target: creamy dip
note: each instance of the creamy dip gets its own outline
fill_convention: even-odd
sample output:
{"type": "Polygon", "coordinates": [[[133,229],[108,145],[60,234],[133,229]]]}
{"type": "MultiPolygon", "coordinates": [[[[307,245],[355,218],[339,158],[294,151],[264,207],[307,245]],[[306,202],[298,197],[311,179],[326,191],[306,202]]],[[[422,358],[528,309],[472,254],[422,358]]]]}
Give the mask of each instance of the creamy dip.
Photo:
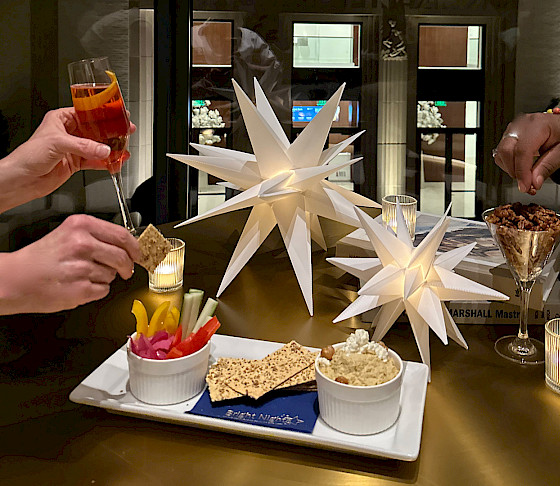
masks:
{"type": "Polygon", "coordinates": [[[391,380],[398,374],[399,370],[393,359],[389,357],[388,352],[385,346],[376,342],[369,342],[369,337],[367,331],[359,329],[349,337],[344,345],[336,349],[331,360],[323,357],[318,358],[318,368],[324,375],[333,380],[356,386],[369,386],[378,385],[391,380]]]}

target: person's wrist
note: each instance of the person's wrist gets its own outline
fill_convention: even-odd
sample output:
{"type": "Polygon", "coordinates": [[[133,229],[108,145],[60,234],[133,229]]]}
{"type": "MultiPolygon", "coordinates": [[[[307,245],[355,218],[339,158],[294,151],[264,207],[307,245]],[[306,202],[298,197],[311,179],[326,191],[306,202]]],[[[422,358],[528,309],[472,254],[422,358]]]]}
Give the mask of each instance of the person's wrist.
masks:
{"type": "Polygon", "coordinates": [[[0,274],[6,276],[9,274],[10,278],[0,278],[0,315],[5,315],[21,313],[26,311],[22,306],[25,296],[19,287],[19,275],[21,275],[21,269],[17,270],[17,252],[12,253],[0,253],[0,274]]]}

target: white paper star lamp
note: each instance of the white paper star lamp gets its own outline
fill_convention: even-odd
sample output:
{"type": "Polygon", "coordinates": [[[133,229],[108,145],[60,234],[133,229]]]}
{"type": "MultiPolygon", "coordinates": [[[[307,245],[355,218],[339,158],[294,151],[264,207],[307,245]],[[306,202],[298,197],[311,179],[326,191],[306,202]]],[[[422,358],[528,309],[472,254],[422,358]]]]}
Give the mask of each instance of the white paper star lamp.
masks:
{"type": "Polygon", "coordinates": [[[378,341],[382,339],[403,311],[407,313],[423,363],[430,367],[429,332],[430,327],[444,344],[448,344],[448,336],[467,350],[467,344],[450,314],[444,302],[458,300],[508,300],[506,295],[456,274],[453,270],[474,247],[475,242],[436,256],[436,252],[449,225],[448,210],[418,246],[414,247],[409,235],[400,205],[397,211],[397,234],[379,224],[357,207],[356,212],[379,258],[328,258],[329,262],[359,278],[364,284],[358,292],[358,298],[334,319],[335,323],[381,306],[372,324],[376,327],[372,339],[378,341]]]}
{"type": "Polygon", "coordinates": [[[179,226],[224,213],[250,207],[251,211],[216,295],[220,296],[262,244],[274,227],[278,225],[310,315],[313,315],[312,286],[311,240],[315,241],[326,251],[325,239],[319,221],[319,216],[357,227],[360,225],[354,209],[356,205],[368,207],[380,207],[377,203],[324,179],[331,174],[358,161],[362,157],[341,163],[332,162],[337,155],[364,132],[358,133],[330,148],[323,149],[344,88],[343,84],[294,141],[290,143],[259,84],[255,78],[256,106],[233,80],[236,95],[254,152],[252,154],[216,147],[192,144],[202,155],[167,154],[172,158],[227,181],[226,186],[244,191],[211,210],[184,222],[179,226]]]}

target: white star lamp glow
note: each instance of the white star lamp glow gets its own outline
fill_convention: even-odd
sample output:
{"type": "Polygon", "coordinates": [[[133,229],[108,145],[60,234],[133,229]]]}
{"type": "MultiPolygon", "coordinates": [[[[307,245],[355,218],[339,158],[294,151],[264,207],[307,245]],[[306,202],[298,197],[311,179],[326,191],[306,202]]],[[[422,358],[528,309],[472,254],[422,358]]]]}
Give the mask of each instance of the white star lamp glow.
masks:
{"type": "Polygon", "coordinates": [[[343,84],[291,144],[259,84],[255,78],[256,105],[250,100],[237,83],[233,81],[235,92],[253,149],[253,154],[217,147],[192,144],[202,155],[167,154],[172,158],[227,181],[226,186],[244,191],[215,208],[177,225],[181,226],[209,217],[249,207],[252,209],[227,268],[217,294],[219,297],[258,249],[277,224],[280,231],[310,315],[313,315],[312,286],[311,241],[315,241],[326,251],[325,239],[319,221],[319,216],[357,227],[361,226],[354,210],[356,205],[368,207],[380,207],[377,203],[325,180],[331,174],[360,160],[356,158],[342,163],[334,163],[332,159],[364,132],[358,133],[327,149],[323,149],[344,88],[343,84]]]}
{"type": "Polygon", "coordinates": [[[372,339],[378,341],[382,339],[403,311],[407,313],[422,360],[430,368],[429,333],[430,327],[444,344],[448,344],[448,336],[467,350],[467,345],[444,302],[458,300],[508,300],[506,295],[456,274],[453,270],[457,265],[476,246],[475,242],[436,256],[436,252],[449,225],[449,221],[445,214],[417,247],[413,247],[400,205],[397,209],[397,233],[380,225],[357,207],[356,212],[379,258],[328,258],[329,262],[357,277],[364,283],[358,292],[358,298],[334,319],[335,323],[381,306],[372,323],[375,329],[372,339]]]}

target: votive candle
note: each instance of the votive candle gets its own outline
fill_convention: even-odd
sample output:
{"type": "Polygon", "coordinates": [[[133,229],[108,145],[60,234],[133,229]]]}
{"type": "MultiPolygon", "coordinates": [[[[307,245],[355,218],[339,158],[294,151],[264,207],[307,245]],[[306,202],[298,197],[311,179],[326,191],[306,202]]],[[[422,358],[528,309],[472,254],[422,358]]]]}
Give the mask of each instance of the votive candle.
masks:
{"type": "Polygon", "coordinates": [[[184,258],[185,254],[185,242],[177,238],[169,238],[172,248],[163,261],[156,267],[154,271],[149,273],[149,289],[155,292],[166,292],[175,290],[183,285],[184,258]]]}
{"type": "Polygon", "coordinates": [[[396,234],[397,230],[397,201],[400,206],[412,241],[414,241],[415,236],[417,201],[415,198],[405,195],[389,195],[382,198],[382,221],[384,227],[390,227],[396,234]]]}

